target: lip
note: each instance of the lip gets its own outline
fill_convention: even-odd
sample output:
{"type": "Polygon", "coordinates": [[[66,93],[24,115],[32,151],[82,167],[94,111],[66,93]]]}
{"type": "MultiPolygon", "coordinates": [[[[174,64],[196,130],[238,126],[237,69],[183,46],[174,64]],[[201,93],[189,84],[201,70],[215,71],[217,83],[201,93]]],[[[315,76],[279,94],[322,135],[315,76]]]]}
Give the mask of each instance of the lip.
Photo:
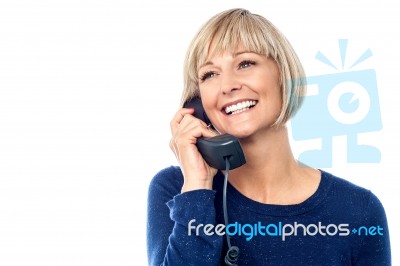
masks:
{"type": "Polygon", "coordinates": [[[246,101],[255,101],[257,105],[258,101],[258,100],[247,98],[243,98],[245,99],[241,99],[237,100],[227,103],[221,107],[223,108],[219,109],[225,114],[225,109],[229,106],[233,105],[246,101]]]}

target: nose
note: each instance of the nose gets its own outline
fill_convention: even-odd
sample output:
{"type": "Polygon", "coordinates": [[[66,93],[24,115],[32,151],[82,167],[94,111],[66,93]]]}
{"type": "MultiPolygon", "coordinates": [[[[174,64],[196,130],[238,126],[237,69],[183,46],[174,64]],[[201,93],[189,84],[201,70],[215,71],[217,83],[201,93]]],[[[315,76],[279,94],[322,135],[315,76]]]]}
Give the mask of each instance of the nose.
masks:
{"type": "Polygon", "coordinates": [[[242,87],[242,85],[238,78],[234,72],[235,71],[227,71],[221,74],[221,93],[225,95],[241,89],[242,87]]]}

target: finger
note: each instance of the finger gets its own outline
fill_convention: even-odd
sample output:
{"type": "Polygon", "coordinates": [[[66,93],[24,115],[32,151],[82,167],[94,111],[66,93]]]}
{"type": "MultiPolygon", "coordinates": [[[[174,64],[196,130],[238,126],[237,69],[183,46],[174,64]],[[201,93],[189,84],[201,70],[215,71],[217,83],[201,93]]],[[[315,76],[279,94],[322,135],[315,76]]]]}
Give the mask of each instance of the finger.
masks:
{"type": "Polygon", "coordinates": [[[208,138],[218,135],[216,132],[210,130],[204,122],[196,118],[190,117],[188,116],[183,119],[178,129],[173,137],[175,146],[179,148],[180,146],[184,146],[188,144],[196,144],[197,138],[204,137],[208,138]]]}
{"type": "Polygon", "coordinates": [[[212,129],[208,126],[206,126],[205,130],[203,130],[201,131],[202,137],[204,137],[208,138],[213,137],[218,135],[220,134],[216,131],[212,129]]]}
{"type": "Polygon", "coordinates": [[[191,114],[195,111],[194,110],[193,108],[181,108],[181,109],[177,111],[170,123],[171,131],[174,136],[174,131],[175,133],[179,125],[185,116],[185,115],[190,114],[191,114]]]}

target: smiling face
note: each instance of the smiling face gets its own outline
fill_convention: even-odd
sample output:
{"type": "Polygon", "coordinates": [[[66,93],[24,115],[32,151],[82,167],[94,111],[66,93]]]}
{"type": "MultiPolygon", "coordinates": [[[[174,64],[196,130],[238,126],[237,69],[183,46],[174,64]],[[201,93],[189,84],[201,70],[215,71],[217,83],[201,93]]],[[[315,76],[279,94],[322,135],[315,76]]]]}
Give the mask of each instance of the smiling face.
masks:
{"type": "Polygon", "coordinates": [[[263,55],[248,51],[240,44],[233,53],[216,54],[207,58],[206,62],[198,69],[199,87],[202,102],[208,116],[217,130],[222,133],[228,133],[240,138],[244,138],[269,129],[276,121],[281,111],[282,105],[282,101],[278,67],[274,60],[263,55]]]}
{"type": "Polygon", "coordinates": [[[302,102],[306,87],[305,74],[298,57],[290,44],[282,33],[266,18],[243,9],[230,9],[217,14],[205,23],[192,40],[187,51],[184,64],[184,87],[181,99],[181,104],[197,96],[202,95],[204,105],[216,127],[222,132],[233,132],[233,126],[238,131],[242,126],[242,132],[235,132],[240,135],[244,135],[251,131],[250,124],[243,123],[245,115],[250,117],[250,111],[256,112],[259,117],[253,119],[263,119],[261,126],[274,120],[274,127],[283,126],[296,113],[302,102]],[[217,114],[215,107],[224,108],[226,104],[233,106],[228,109],[229,116],[223,116],[223,112],[217,114]],[[276,105],[281,105],[279,116],[275,115],[276,105]],[[243,103],[247,109],[241,116],[237,115],[243,108],[243,103]],[[235,105],[238,101],[242,101],[242,105],[235,105]]]}

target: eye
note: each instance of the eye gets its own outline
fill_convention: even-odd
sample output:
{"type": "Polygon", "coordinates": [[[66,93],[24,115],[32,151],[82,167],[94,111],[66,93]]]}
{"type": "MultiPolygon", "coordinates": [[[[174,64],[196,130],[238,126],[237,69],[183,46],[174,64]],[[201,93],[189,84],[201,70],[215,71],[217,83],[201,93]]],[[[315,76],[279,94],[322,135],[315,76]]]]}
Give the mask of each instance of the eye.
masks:
{"type": "Polygon", "coordinates": [[[243,60],[245,61],[240,62],[238,68],[240,69],[247,68],[251,66],[256,64],[255,61],[247,60],[243,60]]]}
{"type": "Polygon", "coordinates": [[[200,80],[203,81],[204,81],[217,75],[217,73],[213,71],[209,71],[207,72],[206,72],[200,76],[200,80]]]}

